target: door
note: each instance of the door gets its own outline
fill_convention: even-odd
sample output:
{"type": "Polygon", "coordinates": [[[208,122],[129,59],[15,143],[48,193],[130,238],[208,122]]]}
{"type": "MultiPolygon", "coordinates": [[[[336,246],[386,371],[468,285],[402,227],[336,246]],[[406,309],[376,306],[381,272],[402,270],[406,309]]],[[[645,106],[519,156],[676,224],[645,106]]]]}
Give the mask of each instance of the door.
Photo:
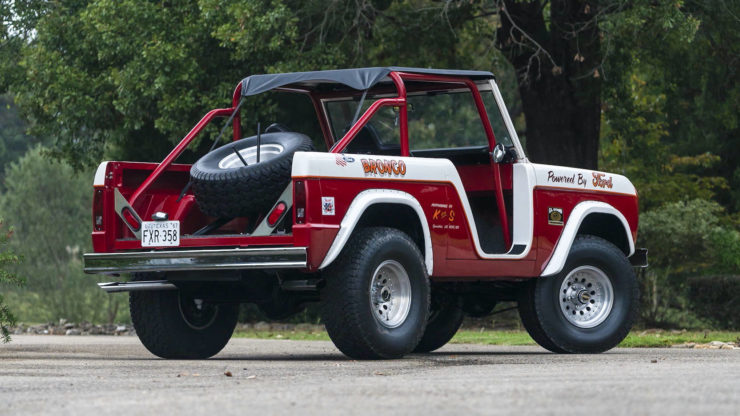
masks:
{"type": "Polygon", "coordinates": [[[451,161],[460,177],[461,186],[456,186],[453,179],[450,202],[460,201],[460,212],[464,212],[468,222],[468,229],[450,231],[448,237],[448,258],[474,258],[507,253],[511,247],[510,217],[512,210],[512,167],[510,163],[495,164],[491,159],[491,152],[496,143],[493,131],[487,131],[488,121],[488,110],[482,100],[479,108],[474,95],[469,89],[463,87],[452,91],[427,91],[411,93],[407,97],[408,109],[409,146],[413,157],[443,158],[451,161]]]}

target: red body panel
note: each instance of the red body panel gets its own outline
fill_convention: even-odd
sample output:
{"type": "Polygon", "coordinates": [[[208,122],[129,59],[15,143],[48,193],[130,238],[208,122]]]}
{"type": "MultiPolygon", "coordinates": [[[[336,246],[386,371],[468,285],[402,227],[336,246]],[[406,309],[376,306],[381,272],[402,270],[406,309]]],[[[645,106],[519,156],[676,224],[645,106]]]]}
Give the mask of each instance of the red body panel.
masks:
{"type": "Polygon", "coordinates": [[[552,187],[535,187],[534,192],[534,204],[535,208],[534,223],[534,237],[537,243],[537,259],[536,274],[542,273],[557,243],[563,228],[562,226],[549,225],[546,213],[548,207],[558,207],[563,209],[564,222],[567,223],[571,212],[578,203],[589,200],[604,202],[612,206],[624,215],[630,226],[630,231],[634,241],[636,241],[638,220],[638,207],[637,198],[631,195],[603,192],[594,192],[552,187]]]}
{"type": "MultiPolygon", "coordinates": [[[[321,221],[323,226],[333,226],[337,229],[354,198],[361,192],[370,189],[388,189],[402,191],[414,196],[421,205],[429,225],[434,255],[434,278],[456,278],[465,277],[478,279],[516,276],[521,277],[531,277],[533,273],[535,250],[531,251],[529,256],[524,260],[497,260],[481,259],[476,253],[468,223],[473,220],[466,217],[460,198],[450,182],[419,182],[404,180],[322,178],[318,180],[307,180],[308,188],[307,229],[321,221]],[[321,196],[334,196],[336,216],[321,216],[321,196]],[[445,212],[445,217],[435,216],[434,203],[452,204],[452,208],[445,212]]],[[[495,198],[491,197],[491,204],[496,204],[495,198]]],[[[316,242],[311,240],[311,246],[316,242]]]]}
{"type": "MultiPolygon", "coordinates": [[[[192,193],[188,193],[178,202],[179,194],[189,180],[190,165],[170,165],[170,166],[140,194],[133,207],[143,220],[149,220],[154,212],[165,212],[169,214],[169,219],[181,221],[181,236],[180,247],[238,247],[276,245],[293,245],[293,237],[289,235],[276,235],[261,237],[251,237],[243,234],[249,224],[246,218],[238,218],[222,226],[215,235],[201,236],[188,236],[216,219],[204,215],[199,209],[192,193]]],[[[96,187],[96,192],[102,192],[103,220],[102,230],[93,231],[92,236],[94,251],[99,253],[123,250],[142,250],[141,243],[122,221],[115,212],[114,189],[118,189],[127,200],[158,165],[154,163],[126,162],[109,162],[107,168],[104,185],[96,187]]]]}

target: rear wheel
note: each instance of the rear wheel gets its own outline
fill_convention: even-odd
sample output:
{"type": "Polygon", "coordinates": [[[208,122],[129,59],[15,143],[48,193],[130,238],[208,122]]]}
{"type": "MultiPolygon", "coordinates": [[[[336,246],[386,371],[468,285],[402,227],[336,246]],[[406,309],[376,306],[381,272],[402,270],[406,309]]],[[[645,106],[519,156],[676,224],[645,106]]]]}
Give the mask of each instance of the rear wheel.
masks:
{"type": "Polygon", "coordinates": [[[352,237],[338,259],[327,270],[326,286],[322,291],[322,315],[328,334],[338,349],[351,358],[362,359],[399,358],[412,351],[417,346],[426,326],[429,310],[429,281],[420,251],[413,241],[405,233],[391,228],[373,227],[359,230],[352,237]]]}
{"type": "MultiPolygon", "coordinates": [[[[143,345],[152,353],[162,358],[179,359],[205,359],[217,354],[228,342],[236,325],[238,314],[238,304],[211,304],[192,296],[187,295],[179,290],[167,290],[165,291],[138,291],[130,293],[130,311],[133,324],[137,334],[143,345]]],[[[152,280],[143,275],[139,275],[133,280],[152,280]]]]}
{"type": "Polygon", "coordinates": [[[430,314],[427,325],[421,340],[414,350],[414,352],[426,353],[439,349],[450,341],[458,331],[465,317],[465,313],[461,307],[457,297],[440,295],[436,297],[433,293],[430,314]]]}
{"type": "Polygon", "coordinates": [[[599,353],[615,347],[626,337],[637,315],[639,291],[635,273],[624,253],[611,243],[595,236],[583,235],[575,239],[563,270],[558,275],[534,279],[527,285],[519,304],[519,312],[525,327],[536,342],[550,351],[561,353],[599,353]]]}

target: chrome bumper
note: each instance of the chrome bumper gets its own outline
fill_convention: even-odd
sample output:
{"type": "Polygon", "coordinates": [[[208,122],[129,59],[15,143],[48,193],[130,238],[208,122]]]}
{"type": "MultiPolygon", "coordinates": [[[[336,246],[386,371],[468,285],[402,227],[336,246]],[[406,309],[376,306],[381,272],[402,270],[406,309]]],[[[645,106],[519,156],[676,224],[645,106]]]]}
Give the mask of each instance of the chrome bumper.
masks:
{"type": "Polygon", "coordinates": [[[156,281],[147,281],[125,282],[116,282],[98,283],[99,288],[108,293],[139,291],[171,290],[176,290],[178,287],[166,280],[160,280],[156,281]]]}
{"type": "Polygon", "coordinates": [[[303,268],[307,267],[307,249],[303,247],[286,247],[282,248],[258,248],[236,249],[201,250],[149,251],[145,251],[110,253],[94,253],[84,254],[84,271],[88,273],[110,274],[140,272],[211,270],[240,269],[272,269],[303,268]]]}
{"type": "Polygon", "coordinates": [[[635,267],[644,268],[648,267],[648,250],[645,248],[638,248],[640,249],[635,249],[635,253],[631,256],[628,259],[634,268],[635,267]]]}

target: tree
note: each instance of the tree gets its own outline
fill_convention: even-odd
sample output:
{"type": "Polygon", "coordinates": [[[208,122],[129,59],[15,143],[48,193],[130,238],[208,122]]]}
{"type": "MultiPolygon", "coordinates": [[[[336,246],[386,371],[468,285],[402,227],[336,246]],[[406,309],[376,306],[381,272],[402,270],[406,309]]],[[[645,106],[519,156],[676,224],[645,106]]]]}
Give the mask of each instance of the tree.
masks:
{"type": "Polygon", "coordinates": [[[696,17],[698,24],[691,42],[666,41],[661,44],[637,45],[635,56],[644,79],[655,90],[665,94],[664,111],[666,119],[666,129],[673,151],[682,157],[708,153],[717,156],[717,161],[709,167],[698,165],[697,173],[726,178],[728,186],[716,195],[716,200],[734,212],[740,211],[740,109],[740,33],[737,29],[740,22],[740,0],[724,0],[710,1],[692,0],[685,3],[684,10],[696,17]]]}
{"type": "MultiPolygon", "coordinates": [[[[694,286],[700,287],[702,301],[711,298],[713,307],[708,308],[688,293],[687,282],[699,276],[730,273],[736,273],[740,262],[740,233],[727,226],[723,207],[716,202],[697,199],[666,204],[641,215],[640,234],[642,243],[652,248],[650,267],[642,270],[641,282],[643,306],[641,310],[643,321],[652,326],[699,326],[703,323],[696,320],[720,317],[724,327],[727,323],[736,322],[736,309],[721,307],[724,302],[729,306],[735,301],[725,293],[716,291],[717,276],[705,281],[693,281],[694,286]]],[[[740,282],[735,275],[726,277],[734,277],[734,286],[727,280],[727,291],[740,290],[740,282]]]]}
{"type": "Polygon", "coordinates": [[[0,95],[0,192],[3,188],[4,176],[3,171],[5,167],[22,156],[27,150],[35,145],[45,141],[34,138],[25,134],[27,127],[18,114],[11,95],[8,94],[4,95],[0,95]]]}
{"type": "MultiPolygon", "coordinates": [[[[6,270],[6,267],[17,264],[21,259],[8,248],[8,243],[13,233],[12,228],[8,230],[3,230],[3,222],[0,218],[0,285],[9,285],[22,286],[23,280],[16,275],[6,270]]],[[[16,319],[14,315],[5,303],[1,292],[0,294],[0,339],[5,343],[10,341],[9,327],[15,325],[16,319]]]]}
{"type": "MultiPolygon", "coordinates": [[[[54,137],[52,155],[64,158],[77,168],[96,164],[106,153],[113,158],[159,161],[208,109],[226,106],[237,81],[252,73],[388,64],[451,67],[468,66],[475,60],[487,60],[485,70],[491,61],[480,54],[461,54],[474,48],[459,48],[458,28],[471,26],[464,14],[472,7],[453,7],[442,16],[435,3],[378,0],[356,3],[288,0],[211,0],[174,2],[93,0],[19,3],[30,6],[12,11],[18,18],[5,23],[35,30],[5,30],[6,42],[0,53],[7,58],[2,65],[8,75],[0,85],[13,91],[24,116],[31,121],[31,131],[35,137],[54,137]],[[405,42],[412,36],[416,42],[405,42]]],[[[249,100],[245,108],[245,131],[251,131],[257,120],[270,119],[275,107],[271,101],[249,100]]],[[[6,7],[19,2],[1,1],[6,7]]]]}
{"type": "Polygon", "coordinates": [[[526,122],[527,153],[536,162],[558,164],[596,169],[599,149],[603,87],[613,77],[620,78],[611,69],[629,65],[629,55],[613,48],[614,42],[620,42],[627,51],[630,47],[628,38],[659,30],[659,34],[646,37],[658,43],[665,37],[677,37],[682,32],[691,30],[694,19],[681,9],[681,1],[567,0],[499,0],[481,3],[477,16],[497,15],[499,23],[494,42],[514,67],[519,79],[519,90],[526,122]],[[613,31],[614,26],[639,25],[639,33],[613,31]]]}

